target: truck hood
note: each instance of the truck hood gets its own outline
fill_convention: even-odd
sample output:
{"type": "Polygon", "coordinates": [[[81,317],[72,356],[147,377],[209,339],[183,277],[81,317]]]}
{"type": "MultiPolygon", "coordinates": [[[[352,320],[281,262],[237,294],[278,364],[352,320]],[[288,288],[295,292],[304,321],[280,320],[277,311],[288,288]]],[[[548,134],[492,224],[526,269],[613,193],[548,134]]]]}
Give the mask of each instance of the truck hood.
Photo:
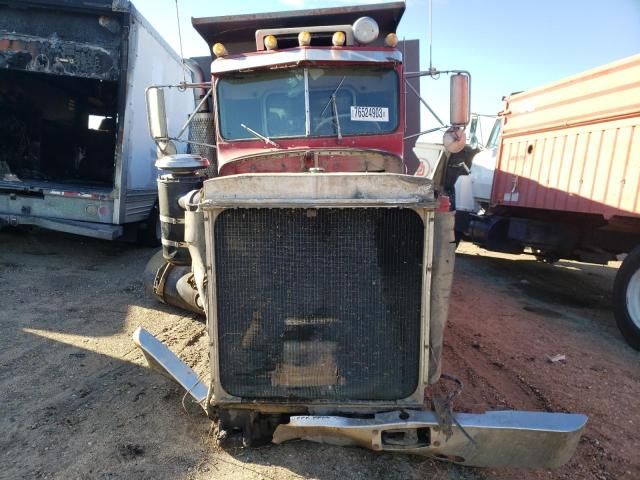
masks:
{"type": "Polygon", "coordinates": [[[298,149],[289,149],[248,154],[233,159],[220,165],[219,176],[246,173],[306,172],[313,168],[318,168],[328,172],[374,172],[405,173],[406,169],[401,157],[393,153],[377,149],[337,148],[302,148],[298,149]]]}

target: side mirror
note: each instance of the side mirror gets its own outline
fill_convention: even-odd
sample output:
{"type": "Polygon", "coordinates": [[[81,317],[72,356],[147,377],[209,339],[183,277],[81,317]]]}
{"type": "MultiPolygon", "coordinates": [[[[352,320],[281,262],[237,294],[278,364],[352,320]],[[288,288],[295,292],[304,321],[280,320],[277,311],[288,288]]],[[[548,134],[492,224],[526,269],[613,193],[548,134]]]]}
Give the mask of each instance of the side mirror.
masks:
{"type": "Polygon", "coordinates": [[[451,76],[450,85],[450,121],[451,125],[460,127],[468,124],[470,120],[470,76],[465,73],[458,73],[451,76]]]}
{"type": "Polygon", "coordinates": [[[168,132],[166,116],[166,109],[165,105],[164,92],[162,89],[155,87],[151,87],[146,90],[146,105],[149,129],[151,136],[154,140],[168,140],[168,132]]]}

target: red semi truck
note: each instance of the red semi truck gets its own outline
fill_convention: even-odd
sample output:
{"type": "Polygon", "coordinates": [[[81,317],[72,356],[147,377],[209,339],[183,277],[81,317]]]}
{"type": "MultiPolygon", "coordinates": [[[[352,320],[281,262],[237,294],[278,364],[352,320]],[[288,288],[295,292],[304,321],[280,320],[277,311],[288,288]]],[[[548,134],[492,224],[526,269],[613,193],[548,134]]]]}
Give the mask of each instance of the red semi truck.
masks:
{"type": "MultiPolygon", "coordinates": [[[[214,49],[210,81],[194,86],[203,89],[197,115],[209,121],[210,138],[191,140],[208,151],[209,159],[198,155],[165,155],[156,164],[167,173],[158,179],[163,251],[151,261],[147,270],[148,289],[161,301],[207,315],[210,379],[205,382],[151,334],[139,328],[133,338],[150,362],[180,383],[225,434],[241,433],[245,445],[300,439],[433,456],[467,465],[543,467],[560,466],[572,456],[586,421],[585,415],[542,412],[451,413],[453,393],[441,395],[441,353],[454,263],[453,215],[432,176],[406,174],[405,71],[395,32],[404,11],[404,2],[377,5],[193,19],[194,26],[214,49]],[[213,97],[212,111],[207,112],[208,97],[213,97]]],[[[458,139],[469,118],[469,75],[451,70],[452,100],[449,140],[458,139]]],[[[172,138],[163,122],[163,87],[148,89],[150,127],[161,150],[171,151],[172,138]]]]}
{"type": "Polygon", "coordinates": [[[486,150],[474,156],[469,179],[459,179],[455,191],[457,211],[456,228],[461,236],[491,250],[513,253],[528,251],[542,261],[552,263],[561,258],[601,264],[624,257],[614,283],[613,304],[617,324],[626,340],[633,348],[640,350],[640,85],[640,55],[635,55],[531,90],[506,97],[504,107],[486,150]],[[486,194],[493,175],[491,195],[486,194]]]}

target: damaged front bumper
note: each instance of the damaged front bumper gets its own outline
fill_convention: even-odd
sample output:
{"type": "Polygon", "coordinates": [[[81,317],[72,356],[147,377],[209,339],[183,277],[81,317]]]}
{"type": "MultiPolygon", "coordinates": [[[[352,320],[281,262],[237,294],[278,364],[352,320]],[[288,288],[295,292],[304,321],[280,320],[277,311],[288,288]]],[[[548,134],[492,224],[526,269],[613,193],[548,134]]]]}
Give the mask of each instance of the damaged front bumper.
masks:
{"type": "Polygon", "coordinates": [[[475,414],[456,413],[455,418],[458,425],[454,425],[450,438],[440,429],[435,412],[404,410],[379,413],[373,418],[360,419],[337,416],[293,416],[289,423],[278,426],[273,437],[274,444],[294,439],[301,439],[338,445],[350,445],[363,447],[378,451],[399,452],[429,456],[470,466],[491,467],[548,468],[561,466],[569,460],[576,448],[587,419],[585,415],[538,412],[498,411],[475,414]]]}
{"type": "MultiPolygon", "coordinates": [[[[456,413],[450,437],[440,428],[435,412],[403,409],[378,413],[371,418],[355,418],[343,416],[291,416],[288,423],[278,425],[273,436],[273,442],[278,444],[290,440],[299,439],[344,446],[359,446],[378,451],[407,453],[433,457],[469,466],[488,467],[550,468],[561,466],[569,460],[576,448],[587,420],[586,415],[541,412],[495,411],[478,414],[456,413]]],[[[144,354],[149,364],[177,382],[207,411],[208,407],[207,388],[192,370],[165,346],[146,330],[138,328],[133,336],[134,341],[144,354]]]]}

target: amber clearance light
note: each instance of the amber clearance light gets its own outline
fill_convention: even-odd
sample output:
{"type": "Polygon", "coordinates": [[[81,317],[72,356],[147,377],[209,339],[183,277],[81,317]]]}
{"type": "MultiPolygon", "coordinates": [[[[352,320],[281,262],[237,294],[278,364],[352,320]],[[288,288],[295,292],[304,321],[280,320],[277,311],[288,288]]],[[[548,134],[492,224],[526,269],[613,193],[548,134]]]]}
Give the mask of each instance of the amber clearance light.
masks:
{"type": "Polygon", "coordinates": [[[311,35],[309,32],[303,31],[299,33],[298,38],[299,46],[309,46],[311,41],[311,35]]]}
{"type": "Polygon", "coordinates": [[[218,57],[222,57],[228,55],[228,53],[225,46],[221,43],[217,43],[213,45],[212,50],[215,56],[218,57]]]}
{"type": "Polygon", "coordinates": [[[264,44],[266,49],[269,50],[274,50],[278,48],[278,44],[277,39],[275,36],[271,35],[267,35],[264,39],[264,44]]]}

